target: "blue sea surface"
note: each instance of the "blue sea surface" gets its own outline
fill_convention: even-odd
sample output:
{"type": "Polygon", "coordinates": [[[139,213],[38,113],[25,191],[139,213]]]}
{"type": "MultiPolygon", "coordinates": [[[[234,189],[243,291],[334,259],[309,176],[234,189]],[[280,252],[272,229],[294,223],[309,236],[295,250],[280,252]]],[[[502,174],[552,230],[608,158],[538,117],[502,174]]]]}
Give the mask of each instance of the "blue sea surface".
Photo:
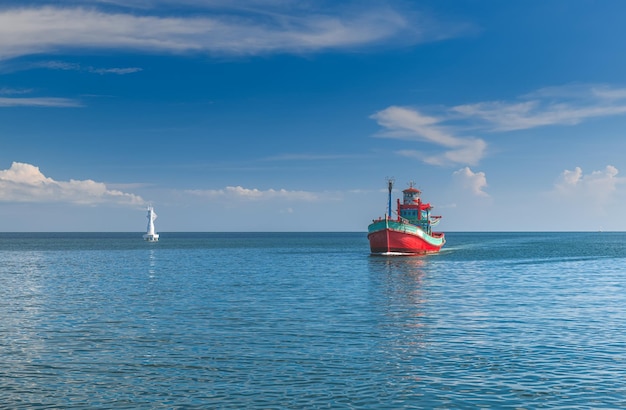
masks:
{"type": "Polygon", "coordinates": [[[150,409],[285,409],[308,408],[359,409],[505,409],[626,409],[626,233],[450,233],[442,253],[423,257],[370,257],[366,233],[162,233],[160,243],[147,243],[134,233],[0,233],[0,409],[82,409],[105,408],[150,409]]]}

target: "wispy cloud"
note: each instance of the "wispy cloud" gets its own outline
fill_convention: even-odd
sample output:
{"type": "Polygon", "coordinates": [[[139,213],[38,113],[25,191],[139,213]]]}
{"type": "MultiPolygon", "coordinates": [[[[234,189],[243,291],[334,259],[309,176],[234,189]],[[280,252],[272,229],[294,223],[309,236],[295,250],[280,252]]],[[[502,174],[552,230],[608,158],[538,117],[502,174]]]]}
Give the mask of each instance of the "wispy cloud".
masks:
{"type": "Polygon", "coordinates": [[[0,88],[0,107],[56,107],[60,108],[77,107],[82,107],[83,103],[80,101],[75,99],[51,97],[26,97],[26,95],[33,93],[33,89],[24,89],[0,88]]]}
{"type": "Polygon", "coordinates": [[[90,180],[81,180],[57,181],[44,175],[37,166],[25,163],[13,162],[10,168],[5,170],[0,170],[0,202],[61,202],[88,205],[105,203],[132,206],[143,206],[145,202],[140,196],[116,190],[110,189],[103,183],[90,180]]]}
{"type": "Polygon", "coordinates": [[[552,125],[575,125],[587,119],[626,114],[626,88],[616,88],[603,85],[587,85],[577,84],[565,86],[544,88],[520,97],[517,101],[495,101],[483,102],[452,107],[451,111],[467,119],[481,121],[486,131],[512,131],[552,125]]]}
{"type": "Polygon", "coordinates": [[[142,71],[142,69],[137,67],[117,68],[98,68],[91,66],[85,66],[80,64],[61,61],[47,61],[35,63],[31,67],[37,68],[47,68],[52,70],[73,71],[77,71],[88,72],[102,75],[105,74],[112,74],[123,75],[130,74],[142,71]]]}
{"type": "Polygon", "coordinates": [[[317,193],[305,191],[291,191],[283,189],[276,190],[272,189],[264,190],[260,190],[255,188],[251,189],[238,186],[229,186],[223,189],[213,190],[187,190],[186,192],[193,195],[211,198],[225,198],[251,200],[262,200],[279,199],[301,201],[314,201],[320,198],[317,193]]]}
{"type": "Polygon", "coordinates": [[[83,105],[80,101],[73,99],[49,97],[0,97],[0,107],[57,107],[61,108],[74,107],[82,107],[83,105]]]}
{"type": "Polygon", "coordinates": [[[417,158],[427,163],[435,165],[460,164],[476,165],[484,155],[487,145],[484,140],[471,137],[459,137],[454,135],[442,124],[446,119],[425,115],[418,110],[413,108],[395,106],[391,106],[370,116],[387,130],[377,135],[381,137],[427,142],[449,149],[439,155],[430,155],[414,150],[401,150],[396,153],[400,155],[417,158]]]}
{"type": "Polygon", "coordinates": [[[481,197],[490,197],[484,190],[487,186],[486,176],[484,172],[473,172],[469,167],[465,167],[458,170],[453,173],[453,176],[456,182],[464,189],[470,191],[473,195],[481,197]]]}
{"type": "MultiPolygon", "coordinates": [[[[330,12],[310,7],[305,12],[291,13],[294,9],[284,8],[277,2],[273,12],[262,12],[249,4],[235,12],[198,9],[191,13],[173,13],[169,16],[160,15],[150,7],[128,11],[123,7],[113,8],[99,8],[103,2],[87,2],[88,6],[60,7],[53,6],[8,8],[0,9],[0,60],[35,54],[55,54],[65,50],[94,49],[118,49],[175,53],[206,53],[232,55],[255,55],[271,53],[298,53],[350,47],[358,47],[392,41],[410,43],[428,42],[458,35],[462,26],[445,26],[390,7],[336,7],[330,12]]],[[[281,2],[293,6],[294,2],[281,2]]],[[[141,2],[148,6],[151,2],[141,2]]]]}
{"type": "Polygon", "coordinates": [[[446,165],[451,164],[476,165],[484,156],[487,150],[487,143],[484,139],[466,135],[471,133],[482,132],[484,138],[487,133],[504,132],[554,125],[571,126],[590,119],[626,114],[626,88],[614,87],[603,85],[576,84],[564,86],[543,88],[510,101],[490,101],[440,108],[435,115],[427,115],[422,108],[391,106],[370,116],[385,129],[376,136],[411,141],[419,141],[446,148],[444,152],[434,155],[410,148],[396,151],[398,155],[414,158],[433,165],[446,165]]]}
{"type": "Polygon", "coordinates": [[[32,93],[33,89],[29,89],[21,88],[22,89],[14,88],[3,87],[1,88],[0,89],[0,95],[21,95],[28,94],[32,93]]]}
{"type": "Polygon", "coordinates": [[[110,74],[123,75],[130,74],[142,71],[143,69],[135,67],[121,68],[97,68],[89,67],[88,71],[98,74],[110,74]]]}

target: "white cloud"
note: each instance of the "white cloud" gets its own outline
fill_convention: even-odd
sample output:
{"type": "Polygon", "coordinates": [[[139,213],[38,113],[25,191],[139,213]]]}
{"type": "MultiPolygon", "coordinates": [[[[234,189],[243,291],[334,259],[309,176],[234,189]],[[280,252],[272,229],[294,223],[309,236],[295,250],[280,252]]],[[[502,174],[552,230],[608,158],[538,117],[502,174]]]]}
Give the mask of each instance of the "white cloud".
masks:
{"type": "Polygon", "coordinates": [[[0,170],[0,202],[61,202],[90,205],[104,203],[134,206],[142,206],[146,203],[140,196],[116,190],[109,189],[105,184],[91,180],[79,180],[57,181],[44,175],[37,166],[25,163],[13,162],[10,168],[6,170],[0,170]]]}
{"type": "Polygon", "coordinates": [[[282,52],[314,52],[318,50],[361,46],[396,39],[411,43],[437,40],[455,35],[459,28],[444,28],[434,23],[409,20],[410,13],[399,12],[387,7],[374,9],[361,7],[343,11],[339,7],[331,14],[309,8],[309,13],[289,13],[277,7],[277,12],[263,12],[250,8],[227,12],[209,14],[204,10],[169,17],[153,14],[140,14],[136,9],[132,13],[112,12],[96,9],[93,4],[87,7],[39,7],[5,8],[0,11],[0,61],[26,55],[49,53],[86,48],[95,49],[122,49],[152,52],[187,53],[210,53],[232,55],[253,55],[282,52]]]}
{"type": "Polygon", "coordinates": [[[137,67],[119,68],[97,68],[89,67],[87,71],[99,74],[110,74],[123,75],[130,74],[142,71],[143,69],[137,67]]]}
{"type": "Polygon", "coordinates": [[[1,88],[0,89],[0,95],[19,95],[28,94],[32,92],[32,89],[21,89],[13,88],[3,87],[1,88]]]}
{"type": "Polygon", "coordinates": [[[576,84],[568,86],[554,87],[547,87],[521,97],[521,101],[494,101],[463,105],[452,107],[451,111],[468,119],[476,119],[485,123],[488,131],[508,131],[519,130],[551,125],[574,125],[591,118],[619,115],[626,113],[626,88],[616,88],[605,86],[576,84]]]}
{"type": "Polygon", "coordinates": [[[573,171],[568,170],[564,170],[560,178],[561,182],[556,185],[562,189],[568,189],[568,187],[576,186],[580,181],[582,177],[582,170],[580,167],[576,167],[573,171]]]}
{"type": "Polygon", "coordinates": [[[239,186],[229,186],[225,188],[217,190],[189,190],[185,192],[195,195],[212,198],[225,198],[251,200],[261,200],[278,199],[302,201],[313,201],[319,199],[318,195],[314,193],[306,191],[289,191],[284,189],[276,190],[272,189],[264,190],[246,188],[239,186]]]}
{"type": "Polygon", "coordinates": [[[555,185],[555,192],[559,197],[583,203],[587,202],[596,205],[603,205],[617,190],[617,185],[626,182],[626,178],[618,177],[619,172],[617,168],[611,165],[607,165],[603,171],[595,171],[585,175],[580,167],[577,167],[573,170],[564,170],[559,177],[555,185]]]}
{"type": "Polygon", "coordinates": [[[442,123],[446,120],[425,115],[416,109],[396,106],[391,106],[370,116],[387,130],[380,134],[381,137],[418,141],[423,141],[448,148],[444,153],[436,155],[429,155],[413,150],[401,150],[396,153],[400,155],[417,158],[427,163],[435,165],[458,164],[476,165],[484,155],[487,145],[484,140],[470,137],[460,137],[453,135],[442,123]]]}
{"type": "Polygon", "coordinates": [[[403,156],[415,158],[433,165],[459,164],[476,165],[485,155],[487,144],[483,139],[458,135],[477,129],[488,132],[505,132],[552,125],[576,125],[588,119],[626,114],[626,88],[613,87],[605,85],[575,84],[566,86],[546,87],[524,95],[513,101],[488,101],[442,108],[437,116],[423,114],[421,109],[395,106],[391,106],[370,116],[386,129],[377,136],[405,140],[426,142],[449,148],[445,152],[434,155],[413,149],[400,150],[395,153],[403,156]]]}
{"type": "Polygon", "coordinates": [[[490,197],[484,190],[487,186],[486,176],[484,172],[473,172],[469,167],[465,167],[458,170],[453,173],[453,176],[457,183],[465,189],[469,191],[476,196],[485,197],[490,197]]]}
{"type": "Polygon", "coordinates": [[[80,64],[61,61],[46,61],[33,64],[32,67],[37,68],[46,68],[54,70],[71,71],[83,71],[102,75],[107,74],[112,74],[123,75],[130,74],[142,71],[143,69],[137,67],[117,68],[98,68],[91,66],[84,66],[80,64]]]}
{"type": "Polygon", "coordinates": [[[81,107],[84,105],[79,101],[74,99],[50,97],[0,97],[0,107],[57,107],[61,108],[74,107],[81,107]]]}

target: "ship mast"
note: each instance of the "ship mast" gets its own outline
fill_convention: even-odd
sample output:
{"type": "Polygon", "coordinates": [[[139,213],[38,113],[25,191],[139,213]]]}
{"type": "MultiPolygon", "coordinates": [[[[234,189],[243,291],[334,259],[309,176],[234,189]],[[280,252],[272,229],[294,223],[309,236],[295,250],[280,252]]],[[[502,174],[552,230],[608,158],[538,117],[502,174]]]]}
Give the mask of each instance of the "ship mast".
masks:
{"type": "Polygon", "coordinates": [[[394,182],[394,178],[392,176],[391,178],[387,178],[388,188],[388,215],[387,219],[391,219],[392,209],[392,191],[394,182]]]}

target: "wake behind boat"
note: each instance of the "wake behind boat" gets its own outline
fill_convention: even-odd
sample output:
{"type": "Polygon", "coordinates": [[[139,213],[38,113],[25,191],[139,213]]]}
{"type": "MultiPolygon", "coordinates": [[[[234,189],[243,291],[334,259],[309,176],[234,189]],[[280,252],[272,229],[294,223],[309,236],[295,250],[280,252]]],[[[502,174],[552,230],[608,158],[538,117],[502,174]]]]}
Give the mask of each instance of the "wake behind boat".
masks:
{"type": "Polygon", "coordinates": [[[383,255],[410,255],[432,253],[438,252],[445,243],[445,234],[441,232],[433,232],[432,228],[440,221],[441,216],[431,216],[430,212],[433,207],[428,203],[423,203],[420,197],[421,191],[415,188],[412,181],[407,189],[403,190],[403,204],[397,199],[397,219],[391,219],[391,199],[393,184],[393,180],[389,179],[388,184],[389,195],[388,200],[388,214],[383,218],[379,218],[368,226],[368,237],[372,254],[383,255]]]}

